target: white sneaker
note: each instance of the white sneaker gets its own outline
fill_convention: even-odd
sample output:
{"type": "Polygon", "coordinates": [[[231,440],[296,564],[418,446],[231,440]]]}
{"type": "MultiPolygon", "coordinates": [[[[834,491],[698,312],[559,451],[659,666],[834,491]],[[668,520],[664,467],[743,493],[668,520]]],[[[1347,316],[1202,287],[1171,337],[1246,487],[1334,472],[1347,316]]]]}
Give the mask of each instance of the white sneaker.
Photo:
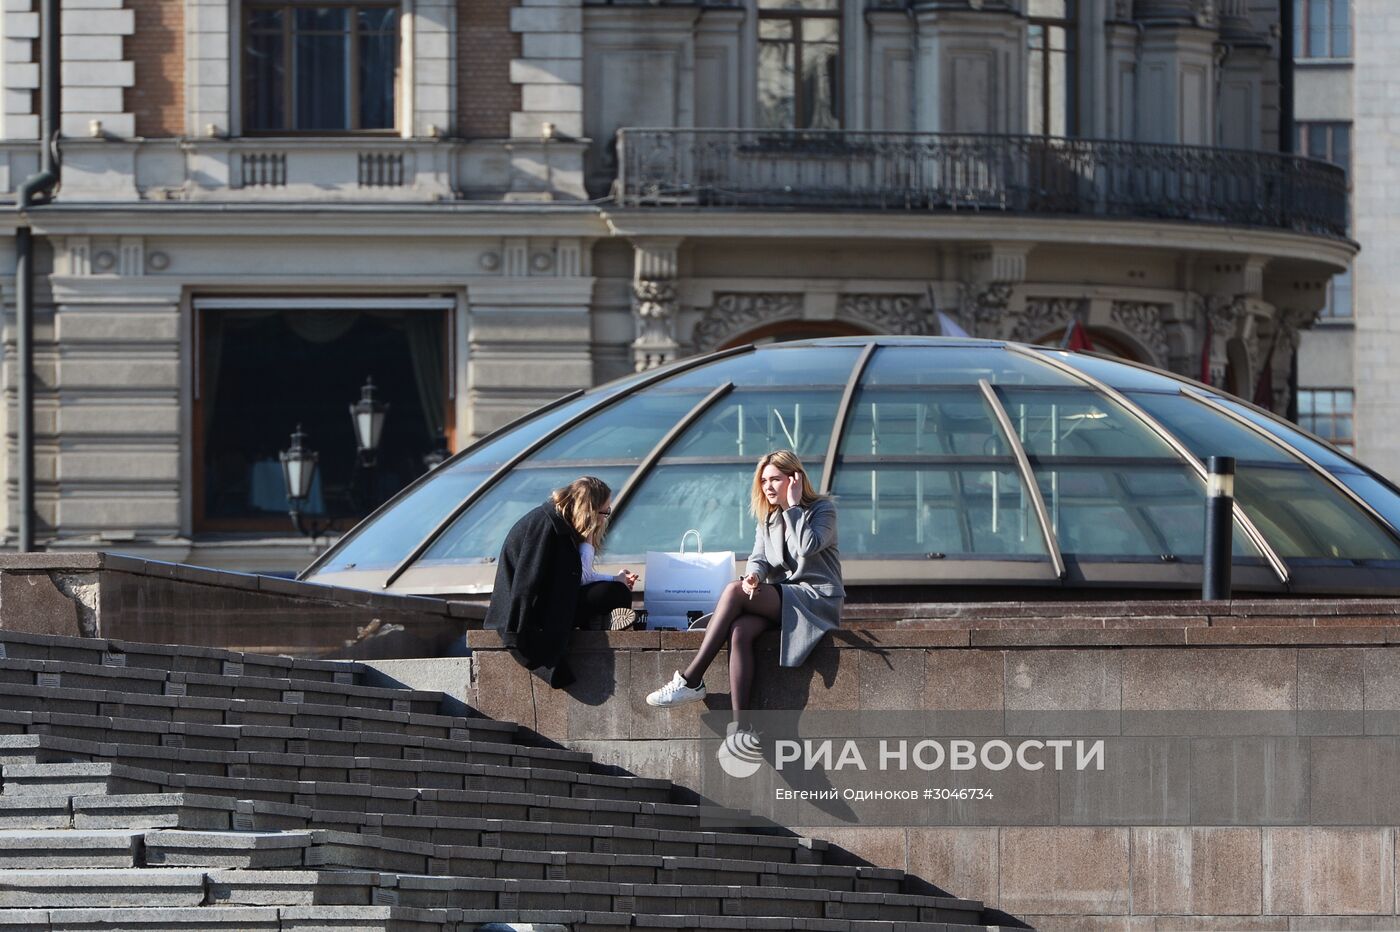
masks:
{"type": "Polygon", "coordinates": [[[656,707],[673,707],[704,699],[706,695],[706,689],[703,682],[696,688],[692,688],[686,685],[684,678],[680,672],[676,671],[671,681],[665,685],[649,694],[646,698],[647,704],[656,707]]]}

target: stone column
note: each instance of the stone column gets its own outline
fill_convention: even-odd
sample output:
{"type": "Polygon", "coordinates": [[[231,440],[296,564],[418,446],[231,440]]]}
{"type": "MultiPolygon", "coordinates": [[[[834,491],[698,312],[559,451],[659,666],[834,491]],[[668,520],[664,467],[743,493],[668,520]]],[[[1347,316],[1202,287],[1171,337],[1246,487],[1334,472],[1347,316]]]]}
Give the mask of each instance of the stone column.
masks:
{"type": "Polygon", "coordinates": [[[40,448],[52,450],[52,475],[40,474],[40,522],[60,529],[64,539],[100,544],[105,541],[171,542],[189,536],[189,478],[182,467],[191,441],[183,395],[193,360],[186,356],[180,280],[146,272],[168,266],[168,257],[160,251],[148,252],[142,236],[71,236],[55,241],[53,341],[50,351],[52,415],[49,441],[41,425],[40,448]]]}
{"type": "Polygon", "coordinates": [[[1214,45],[1217,37],[1210,5],[1178,4],[1173,0],[1138,1],[1135,15],[1143,28],[1137,80],[1138,141],[1188,145],[1213,145],[1215,131],[1215,70],[1214,45]]]}
{"type": "Polygon", "coordinates": [[[1026,123],[1026,22],[1005,3],[977,2],[975,11],[970,4],[943,3],[915,11],[917,42],[915,129],[922,132],[1023,133],[1026,123]]]}
{"type": "Polygon", "coordinates": [[[1027,258],[1032,246],[1020,243],[985,243],[967,247],[961,254],[962,275],[958,288],[958,304],[957,315],[964,330],[974,337],[1000,337],[1008,327],[1013,327],[1008,318],[1020,316],[1025,311],[1025,296],[1018,293],[1017,286],[1025,280],[1027,258]]]}
{"type": "Polygon", "coordinates": [[[403,122],[402,134],[406,137],[430,137],[447,133],[453,124],[456,112],[456,81],[452,79],[456,72],[456,0],[414,0],[405,12],[410,12],[407,25],[411,32],[411,116],[403,122]]]}
{"type": "Polygon", "coordinates": [[[186,134],[192,136],[221,135],[236,131],[231,105],[230,6],[227,0],[185,0],[185,88],[186,134]]]}
{"type": "Polygon", "coordinates": [[[511,31],[521,36],[521,57],[511,60],[510,83],[520,86],[520,109],[510,114],[510,142],[506,146],[511,162],[511,178],[506,200],[586,199],[583,180],[583,0],[553,0],[549,5],[519,5],[511,10],[511,31]]]}
{"type": "Polygon", "coordinates": [[[682,241],[678,238],[635,241],[634,248],[633,300],[636,335],[632,345],[635,371],[643,371],[663,365],[676,359],[680,346],[677,336],[677,296],[678,250],[682,241]]]}
{"type": "Polygon", "coordinates": [[[488,275],[468,280],[467,398],[469,433],[478,438],[562,394],[593,385],[592,337],[590,309],[595,281],[591,268],[591,241],[575,238],[505,237],[497,250],[482,255],[482,268],[488,275]]]}

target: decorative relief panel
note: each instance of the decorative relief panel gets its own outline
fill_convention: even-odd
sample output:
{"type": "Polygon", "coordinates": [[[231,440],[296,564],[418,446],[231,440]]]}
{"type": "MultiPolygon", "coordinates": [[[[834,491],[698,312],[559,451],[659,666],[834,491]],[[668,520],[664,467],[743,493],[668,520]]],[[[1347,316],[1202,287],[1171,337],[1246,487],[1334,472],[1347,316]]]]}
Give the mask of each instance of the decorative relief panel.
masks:
{"type": "Polygon", "coordinates": [[[1064,326],[1072,319],[1083,320],[1087,312],[1087,300],[1080,298],[1027,298],[1024,310],[1014,316],[1009,339],[1020,342],[1031,342],[1054,330],[1064,326]]]}
{"type": "Polygon", "coordinates": [[[801,294],[791,293],[716,293],[713,305],[704,310],[693,331],[691,341],[697,351],[712,350],[738,334],[775,321],[797,319],[802,316],[803,298],[801,294]]]}
{"type": "Polygon", "coordinates": [[[958,287],[958,306],[956,312],[957,321],[969,335],[975,337],[994,336],[998,333],[1013,291],[1013,285],[1004,281],[978,284],[960,283],[958,287]]]}
{"type": "Polygon", "coordinates": [[[845,294],[840,297],[837,313],[840,318],[866,326],[878,333],[901,335],[921,335],[935,332],[933,311],[925,295],[862,294],[845,294]]]}
{"type": "Polygon", "coordinates": [[[1168,363],[1169,348],[1164,319],[1165,306],[1157,303],[1145,302],[1114,301],[1111,308],[1110,318],[1149,349],[1154,356],[1153,363],[1165,367],[1168,363]]]}

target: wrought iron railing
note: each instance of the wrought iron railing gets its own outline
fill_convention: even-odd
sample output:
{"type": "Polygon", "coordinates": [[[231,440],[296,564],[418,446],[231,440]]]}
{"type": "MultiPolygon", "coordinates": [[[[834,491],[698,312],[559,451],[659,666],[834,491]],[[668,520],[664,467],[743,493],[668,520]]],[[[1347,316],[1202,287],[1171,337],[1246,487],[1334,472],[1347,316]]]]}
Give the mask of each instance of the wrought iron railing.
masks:
{"type": "Polygon", "coordinates": [[[697,206],[824,209],[969,210],[1171,220],[1264,227],[1342,238],[1348,235],[1346,174],[1339,168],[1318,161],[1275,153],[1162,144],[1025,136],[828,131],[624,129],[618,132],[615,200],[623,206],[697,206]]]}

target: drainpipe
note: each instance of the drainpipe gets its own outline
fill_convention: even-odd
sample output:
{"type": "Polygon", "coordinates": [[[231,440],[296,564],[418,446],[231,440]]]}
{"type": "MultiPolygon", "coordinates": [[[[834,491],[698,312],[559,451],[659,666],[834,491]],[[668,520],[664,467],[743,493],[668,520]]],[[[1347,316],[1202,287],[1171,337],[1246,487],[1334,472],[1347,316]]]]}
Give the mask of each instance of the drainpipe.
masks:
{"type": "Polygon", "coordinates": [[[1280,6],[1280,24],[1279,85],[1280,91],[1279,150],[1284,153],[1294,154],[1293,138],[1294,132],[1294,57],[1297,51],[1294,47],[1295,26],[1293,4],[1285,0],[1280,6]]]}
{"type": "Polygon", "coordinates": [[[40,11],[41,70],[40,75],[40,122],[39,135],[40,171],[26,179],[17,189],[17,205],[22,224],[16,230],[16,306],[18,490],[18,552],[34,551],[35,495],[34,466],[35,437],[34,426],[34,255],[32,231],[27,222],[27,212],[31,207],[50,203],[61,176],[57,153],[61,100],[59,0],[41,0],[40,11]]]}

